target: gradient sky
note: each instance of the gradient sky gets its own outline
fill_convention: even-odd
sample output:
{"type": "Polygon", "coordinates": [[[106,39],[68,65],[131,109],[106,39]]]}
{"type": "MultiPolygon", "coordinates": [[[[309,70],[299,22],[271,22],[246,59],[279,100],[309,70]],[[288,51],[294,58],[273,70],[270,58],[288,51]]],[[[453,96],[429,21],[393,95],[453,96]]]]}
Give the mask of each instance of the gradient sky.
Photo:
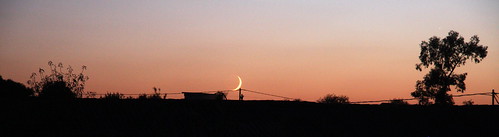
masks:
{"type": "MultiPolygon", "coordinates": [[[[100,93],[112,92],[131,93],[152,93],[152,86],[161,87],[163,92],[196,91],[234,89],[238,83],[237,74],[243,79],[243,88],[291,97],[309,101],[314,101],[328,93],[332,93],[349,96],[351,101],[391,99],[396,98],[410,98],[416,81],[422,78],[426,71],[420,72],[415,70],[415,65],[418,61],[420,43],[432,36],[445,37],[450,30],[458,31],[468,41],[472,35],[478,35],[483,45],[488,46],[488,57],[478,64],[468,63],[463,67],[458,68],[457,72],[469,72],[466,82],[469,93],[490,91],[499,87],[499,1],[453,1],[398,1],[360,1],[354,0],[336,1],[326,0],[322,1],[288,0],[284,1],[250,0],[199,1],[153,1],[97,0],[93,1],[65,0],[30,1],[24,0],[1,0],[0,5],[0,73],[3,77],[26,83],[31,73],[37,71],[39,67],[47,68],[47,61],[59,62],[76,67],[83,65],[89,66],[86,74],[90,77],[85,90],[100,93]]],[[[456,104],[461,104],[462,100],[472,99],[479,104],[490,104],[490,97],[475,96],[471,98],[456,98],[456,104]]],[[[245,99],[279,99],[247,93],[245,99]]],[[[229,99],[236,99],[236,93],[229,93],[229,99]]]]}

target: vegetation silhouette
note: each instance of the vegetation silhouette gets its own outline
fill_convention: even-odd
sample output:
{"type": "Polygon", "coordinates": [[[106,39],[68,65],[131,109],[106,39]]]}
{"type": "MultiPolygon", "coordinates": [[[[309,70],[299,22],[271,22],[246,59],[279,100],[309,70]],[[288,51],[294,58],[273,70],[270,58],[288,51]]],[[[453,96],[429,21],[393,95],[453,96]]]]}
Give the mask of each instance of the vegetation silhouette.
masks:
{"type": "Polygon", "coordinates": [[[90,78],[82,73],[86,70],[86,66],[82,66],[81,72],[77,74],[73,73],[73,68],[69,65],[66,69],[62,63],[56,65],[51,61],[49,61],[48,64],[50,68],[49,70],[49,74],[45,74],[45,70],[41,68],[39,69],[38,73],[32,73],[31,78],[32,79],[27,82],[35,92],[40,98],[57,99],[63,99],[82,98],[84,92],[85,82],[90,78]]]}
{"type": "Polygon", "coordinates": [[[123,99],[125,98],[124,95],[118,92],[114,92],[116,93],[106,93],[102,99],[115,100],[123,99]]]}
{"type": "Polygon", "coordinates": [[[143,99],[141,100],[148,99],[148,95],[146,94],[139,94],[138,99],[143,99]]]}
{"type": "MultiPolygon", "coordinates": [[[[302,101],[299,99],[283,101],[247,101],[227,100],[226,92],[216,92],[217,99],[222,101],[205,100],[197,101],[166,99],[166,94],[161,98],[160,88],[153,87],[154,93],[149,95],[141,93],[138,98],[126,97],[118,92],[108,92],[100,99],[77,99],[63,103],[34,98],[28,102],[0,103],[8,119],[2,119],[0,126],[5,127],[2,135],[7,136],[157,136],[237,136],[242,137],[253,136],[373,136],[485,136],[488,132],[474,132],[476,131],[494,131],[494,123],[499,121],[482,115],[488,115],[492,116],[499,115],[499,110],[492,106],[480,106],[476,105],[467,107],[455,106],[430,106],[408,105],[403,99],[392,99],[389,104],[395,104],[401,106],[379,105],[367,105],[351,104],[348,97],[342,95],[328,94],[316,101],[319,103],[302,101]],[[318,103],[330,104],[349,104],[351,105],[323,105],[318,103]],[[15,132],[18,128],[28,132],[15,132]],[[457,130],[461,132],[453,132],[457,130]]],[[[78,96],[64,78],[68,73],[56,74],[56,79],[46,78],[51,76],[40,75],[45,77],[38,96],[47,96],[47,98],[77,98],[78,96]],[[63,78],[59,79],[61,74],[63,78]]],[[[97,93],[80,91],[87,97],[94,97],[97,93]]],[[[0,75],[1,85],[5,82],[0,75]]],[[[28,97],[34,95],[33,89],[28,97]]],[[[57,72],[61,72],[62,68],[58,67],[57,72]]]]}
{"type": "Polygon", "coordinates": [[[216,96],[216,100],[227,100],[227,96],[226,93],[219,91],[215,93],[216,96]]]}
{"type": "Polygon", "coordinates": [[[454,103],[452,96],[447,93],[451,90],[450,86],[455,86],[458,92],[462,92],[466,91],[465,80],[468,73],[456,74],[454,72],[456,68],[465,65],[466,61],[470,60],[475,63],[480,63],[487,55],[487,46],[480,45],[479,37],[475,35],[471,37],[469,42],[465,42],[463,37],[459,35],[459,33],[451,30],[446,37],[442,39],[435,36],[431,37],[428,41],[424,41],[420,44],[421,50],[419,58],[421,62],[416,65],[416,70],[422,71],[423,68],[431,68],[428,74],[425,75],[423,79],[416,82],[415,91],[410,94],[414,97],[418,98],[421,105],[427,105],[431,104],[430,100],[434,100],[434,103],[440,105],[453,105],[454,103]]]}
{"type": "Polygon", "coordinates": [[[470,99],[471,100],[466,100],[462,102],[464,104],[462,105],[469,106],[474,105],[474,101],[470,99]]]}
{"type": "Polygon", "coordinates": [[[78,97],[76,96],[78,95],[71,91],[71,90],[67,85],[65,81],[46,81],[42,86],[42,88],[38,96],[38,97],[48,99],[72,99],[78,97]]]}
{"type": "Polygon", "coordinates": [[[389,104],[396,105],[409,105],[409,103],[408,102],[401,99],[394,99],[390,100],[389,104]]]}
{"type": "MultiPolygon", "coordinates": [[[[153,87],[154,92],[155,93],[151,95],[147,98],[150,99],[162,99],[160,91],[161,91],[161,88],[159,88],[153,87]]],[[[164,97],[166,98],[166,93],[164,97]]]]}
{"type": "Polygon", "coordinates": [[[142,100],[149,99],[158,100],[162,99],[166,99],[166,94],[162,97],[160,92],[161,90],[160,88],[154,87],[153,88],[154,93],[150,95],[144,94],[139,94],[138,98],[136,98],[142,100]]]}
{"type": "Polygon", "coordinates": [[[34,91],[32,89],[28,88],[23,84],[18,82],[16,82],[10,79],[3,79],[3,78],[0,74],[0,99],[20,99],[32,97],[34,95],[34,91]]]}
{"type": "Polygon", "coordinates": [[[97,94],[96,92],[88,91],[86,92],[84,92],[84,97],[87,98],[95,98],[97,94]]]}
{"type": "Polygon", "coordinates": [[[331,94],[327,94],[327,95],[322,98],[321,98],[317,101],[318,103],[329,104],[350,104],[349,98],[347,96],[331,94]]]}

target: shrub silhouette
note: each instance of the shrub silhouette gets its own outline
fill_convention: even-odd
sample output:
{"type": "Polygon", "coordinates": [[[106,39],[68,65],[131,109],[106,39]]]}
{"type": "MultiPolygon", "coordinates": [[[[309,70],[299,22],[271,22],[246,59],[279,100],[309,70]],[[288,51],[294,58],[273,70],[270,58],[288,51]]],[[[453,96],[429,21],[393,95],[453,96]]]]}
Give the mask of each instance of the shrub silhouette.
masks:
{"type": "Polygon", "coordinates": [[[139,94],[138,99],[144,100],[147,99],[156,99],[154,100],[166,99],[166,93],[162,98],[161,95],[160,90],[162,89],[154,87],[153,86],[154,93],[150,95],[144,94],[139,94]]]}
{"type": "Polygon", "coordinates": [[[216,100],[227,100],[226,93],[219,91],[215,93],[216,96],[216,100]]]}
{"type": "Polygon", "coordinates": [[[86,98],[95,98],[97,94],[96,92],[88,91],[89,92],[84,92],[85,99],[86,98]]]}
{"type": "Polygon", "coordinates": [[[3,79],[3,78],[0,74],[0,98],[3,99],[15,99],[26,98],[30,97],[34,95],[34,91],[33,90],[28,88],[24,85],[20,83],[14,81],[10,79],[3,79]]]}
{"type": "Polygon", "coordinates": [[[146,94],[139,94],[138,99],[148,99],[148,95],[146,94]]]}
{"type": "Polygon", "coordinates": [[[350,102],[349,103],[349,98],[347,96],[331,94],[327,94],[327,95],[322,98],[321,98],[317,101],[318,103],[331,104],[349,104],[350,102]]]}
{"type": "Polygon", "coordinates": [[[154,93],[156,94],[149,95],[147,99],[161,99],[163,98],[159,95],[161,94],[154,93]]]}
{"type": "Polygon", "coordinates": [[[84,92],[85,83],[89,78],[82,73],[86,70],[86,66],[82,66],[82,71],[78,74],[73,73],[73,68],[69,65],[66,69],[62,63],[56,65],[51,61],[49,61],[48,64],[50,68],[50,73],[45,75],[45,70],[41,68],[39,69],[38,73],[32,73],[31,78],[28,83],[38,96],[45,98],[81,98],[84,92]]]}
{"type": "Polygon", "coordinates": [[[394,99],[390,100],[390,103],[388,104],[399,105],[409,105],[409,103],[408,102],[401,99],[394,99]]]}
{"type": "Polygon", "coordinates": [[[104,99],[110,99],[115,100],[124,99],[124,95],[118,92],[114,93],[106,93],[103,98],[104,99]]]}
{"type": "Polygon", "coordinates": [[[71,90],[64,81],[51,81],[44,83],[44,84],[40,93],[39,92],[39,96],[40,98],[55,99],[72,99],[77,97],[77,95],[73,92],[71,90]]]}
{"type": "Polygon", "coordinates": [[[470,99],[471,100],[467,100],[462,102],[464,104],[462,105],[469,106],[474,105],[474,101],[470,99]]]}
{"type": "Polygon", "coordinates": [[[161,89],[159,88],[153,87],[154,93],[154,94],[148,96],[147,98],[150,99],[162,99],[161,96],[161,92],[160,94],[161,89]]]}

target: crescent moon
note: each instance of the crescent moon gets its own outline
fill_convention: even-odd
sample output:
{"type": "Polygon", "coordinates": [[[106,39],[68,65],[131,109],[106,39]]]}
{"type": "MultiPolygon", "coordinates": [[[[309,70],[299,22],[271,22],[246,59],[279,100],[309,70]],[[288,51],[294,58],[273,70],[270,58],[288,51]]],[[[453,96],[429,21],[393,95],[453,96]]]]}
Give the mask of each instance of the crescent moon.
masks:
{"type": "Polygon", "coordinates": [[[238,84],[237,88],[233,89],[235,90],[239,90],[240,89],[242,85],[242,81],[240,77],[238,76],[237,76],[239,80],[239,86],[238,84]]]}

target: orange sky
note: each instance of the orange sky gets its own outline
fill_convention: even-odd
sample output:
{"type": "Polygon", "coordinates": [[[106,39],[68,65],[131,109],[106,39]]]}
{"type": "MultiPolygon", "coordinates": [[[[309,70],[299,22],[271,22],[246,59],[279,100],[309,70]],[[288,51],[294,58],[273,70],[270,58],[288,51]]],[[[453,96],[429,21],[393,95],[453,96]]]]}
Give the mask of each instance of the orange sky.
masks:
{"type": "MultiPolygon", "coordinates": [[[[466,83],[469,92],[486,92],[494,88],[499,89],[499,10],[497,1],[344,1],[221,1],[213,2],[157,1],[140,2],[136,1],[1,1],[0,9],[0,73],[3,77],[26,83],[31,73],[37,71],[39,67],[46,67],[49,60],[75,66],[87,65],[89,70],[85,73],[90,77],[85,90],[101,93],[111,92],[134,93],[152,93],[152,86],[161,87],[163,92],[196,91],[233,89],[238,85],[237,74],[243,79],[243,88],[307,100],[314,101],[328,93],[333,93],[349,96],[351,101],[409,98],[414,88],[415,81],[422,78],[426,71],[420,72],[416,71],[414,66],[418,61],[420,42],[434,36],[445,37],[450,29],[460,32],[467,40],[473,35],[479,35],[482,44],[488,46],[488,57],[480,64],[467,63],[464,67],[458,68],[458,72],[468,72],[466,83]]],[[[490,97],[456,98],[456,104],[460,104],[465,99],[472,99],[479,104],[490,104],[490,97]]],[[[245,99],[279,99],[247,93],[245,99]]],[[[230,93],[229,98],[236,99],[236,93],[230,93]]]]}

